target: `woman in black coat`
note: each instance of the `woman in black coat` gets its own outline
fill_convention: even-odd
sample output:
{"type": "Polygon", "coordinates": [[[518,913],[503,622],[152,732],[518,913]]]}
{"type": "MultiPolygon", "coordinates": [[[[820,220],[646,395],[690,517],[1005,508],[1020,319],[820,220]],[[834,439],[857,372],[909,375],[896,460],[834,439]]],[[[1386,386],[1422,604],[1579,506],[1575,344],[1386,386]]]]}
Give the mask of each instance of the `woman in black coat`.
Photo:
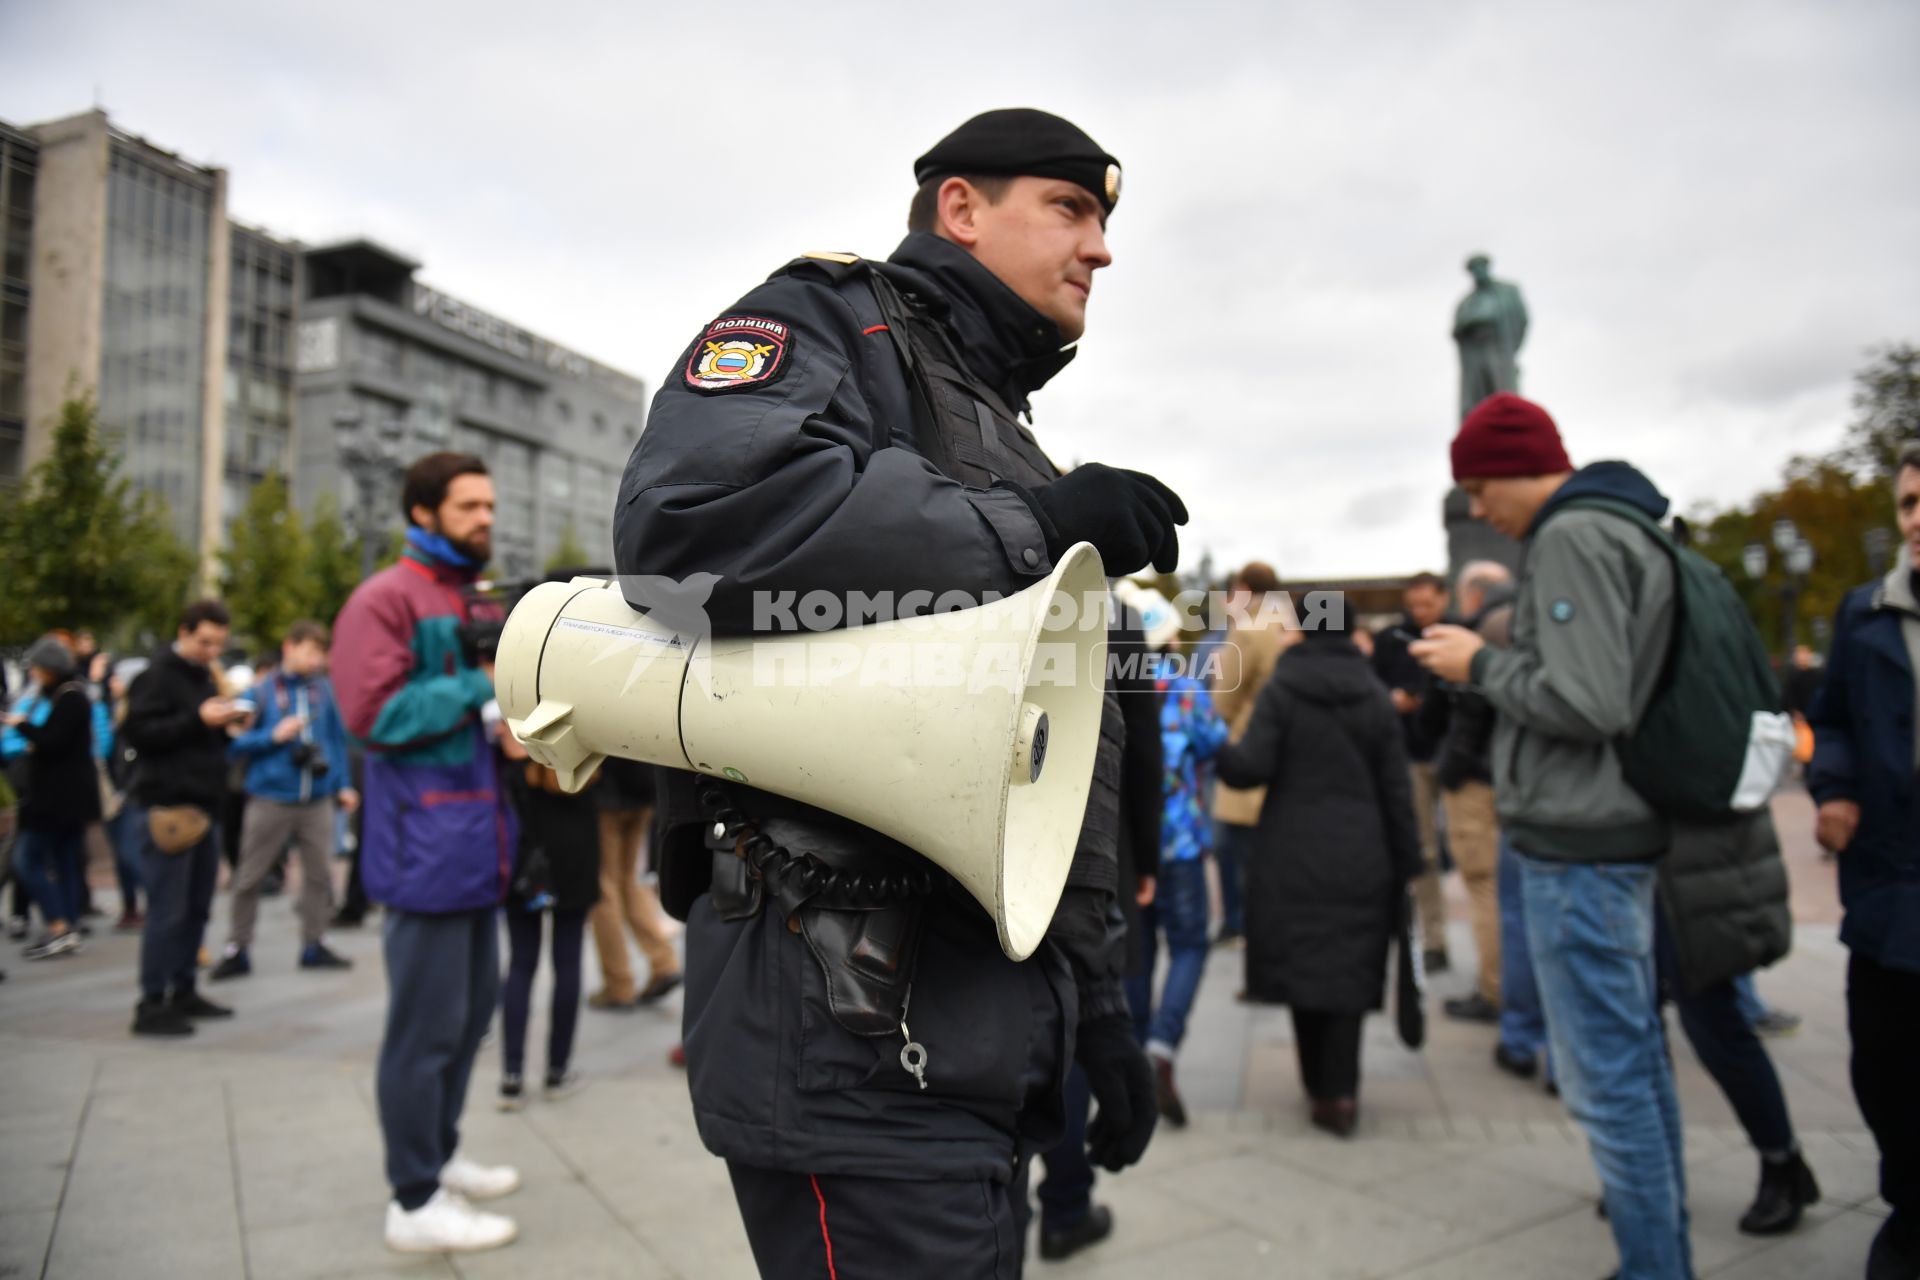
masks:
{"type": "Polygon", "coordinates": [[[77,676],[72,652],[54,637],[38,641],[25,656],[31,675],[47,708],[46,715],[9,715],[4,718],[28,743],[25,782],[19,808],[18,876],[46,923],[46,933],[25,950],[27,959],[44,959],[78,950],[80,916],[85,903],[85,829],[101,817],[99,782],[92,746],[92,704],[77,676]]]}
{"type": "Polygon", "coordinates": [[[1283,653],[1260,696],[1244,736],[1216,756],[1217,775],[1229,787],[1268,787],[1246,876],[1246,972],[1248,1000],[1290,1005],[1303,1084],[1312,1101],[1313,1124],[1344,1136],[1356,1125],[1361,1027],[1366,1012],[1382,1008],[1389,949],[1405,896],[1405,884],[1421,863],[1403,734],[1387,692],[1344,630],[1321,627],[1283,653]]]}
{"type": "Polygon", "coordinates": [[[515,869],[505,910],[509,937],[509,967],[501,994],[503,1069],[498,1106],[505,1112],[525,1106],[524,1054],[533,980],[538,966],[544,922],[551,918],[549,952],[553,970],[553,992],[543,1094],[552,1101],[578,1090],[581,1078],[569,1066],[581,1000],[581,967],[585,921],[600,892],[599,813],[593,790],[598,774],[578,794],[562,791],[554,771],[527,758],[524,748],[503,728],[500,741],[503,783],[518,815],[520,830],[515,869]]]}

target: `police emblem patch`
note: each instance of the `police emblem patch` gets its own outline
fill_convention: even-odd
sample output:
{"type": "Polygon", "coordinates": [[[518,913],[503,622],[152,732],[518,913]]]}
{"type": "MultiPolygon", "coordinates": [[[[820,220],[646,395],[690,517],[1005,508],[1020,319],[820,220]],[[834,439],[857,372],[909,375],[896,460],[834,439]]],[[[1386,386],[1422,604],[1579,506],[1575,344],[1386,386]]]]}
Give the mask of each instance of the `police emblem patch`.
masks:
{"type": "Polygon", "coordinates": [[[695,344],[685,370],[685,380],[692,389],[703,391],[720,391],[769,382],[783,370],[791,331],[786,324],[762,317],[735,315],[715,320],[695,344]]]}

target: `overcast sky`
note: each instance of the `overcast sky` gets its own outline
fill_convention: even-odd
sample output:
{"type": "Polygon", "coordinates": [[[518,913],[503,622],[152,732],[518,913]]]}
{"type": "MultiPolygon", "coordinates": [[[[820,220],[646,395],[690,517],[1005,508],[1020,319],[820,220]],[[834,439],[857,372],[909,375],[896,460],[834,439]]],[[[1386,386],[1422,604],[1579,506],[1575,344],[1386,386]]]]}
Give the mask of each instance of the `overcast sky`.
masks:
{"type": "Polygon", "coordinates": [[[1847,421],[1850,377],[1870,345],[1920,336],[1920,6],[1904,0],[1707,3],[825,4],[472,3],[0,0],[0,118],[29,124],[102,104],[119,125],[197,161],[227,166],[233,216],[311,242],[365,234],[422,260],[424,281],[657,384],[698,328],[782,262],[808,248],[886,255],[902,235],[913,158],[965,117],[992,106],[1035,105],[1072,117],[1124,163],[1126,192],[1109,229],[1115,264],[1096,278],[1082,357],[1036,398],[1036,429],[1056,461],[1094,460],[1154,471],[1182,492],[1194,514],[1183,561],[1271,558],[1286,576],[1388,573],[1441,564],[1447,442],[1456,423],[1457,365],[1448,332],[1469,252],[1484,248],[1533,313],[1521,388],[1556,414],[1576,462],[1626,456],[1680,504],[1737,502],[1770,483],[1789,454],[1831,445],[1847,421]]]}

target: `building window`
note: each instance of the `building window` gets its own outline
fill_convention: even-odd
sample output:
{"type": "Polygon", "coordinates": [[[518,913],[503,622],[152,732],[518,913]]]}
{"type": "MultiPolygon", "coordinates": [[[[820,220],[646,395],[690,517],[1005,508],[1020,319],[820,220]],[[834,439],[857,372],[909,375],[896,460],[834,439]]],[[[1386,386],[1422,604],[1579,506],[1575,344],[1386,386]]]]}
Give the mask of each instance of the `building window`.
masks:
{"type": "Polygon", "coordinates": [[[454,374],[454,384],[457,398],[464,404],[485,407],[491,406],[493,399],[493,377],[477,367],[462,364],[456,367],[454,374]]]}
{"type": "Polygon", "coordinates": [[[20,477],[23,458],[23,434],[16,428],[0,425],[0,485],[10,484],[20,477]]]}
{"type": "MultiPolygon", "coordinates": [[[[401,374],[402,358],[401,344],[393,337],[381,331],[369,328],[360,330],[355,336],[360,353],[362,367],[368,370],[397,377],[401,374]]],[[[259,342],[264,351],[265,338],[263,333],[259,342]]]]}

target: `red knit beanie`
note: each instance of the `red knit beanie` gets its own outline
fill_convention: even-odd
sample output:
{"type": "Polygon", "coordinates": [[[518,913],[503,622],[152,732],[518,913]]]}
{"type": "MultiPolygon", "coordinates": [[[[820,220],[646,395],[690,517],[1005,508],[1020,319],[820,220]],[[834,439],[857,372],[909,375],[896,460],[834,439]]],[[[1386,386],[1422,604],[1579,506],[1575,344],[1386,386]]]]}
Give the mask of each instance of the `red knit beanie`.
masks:
{"type": "Polygon", "coordinates": [[[1463,422],[1451,446],[1452,471],[1456,481],[1464,479],[1553,475],[1573,470],[1554,421],[1543,408],[1515,394],[1503,392],[1492,395],[1475,407],[1463,422]]]}

